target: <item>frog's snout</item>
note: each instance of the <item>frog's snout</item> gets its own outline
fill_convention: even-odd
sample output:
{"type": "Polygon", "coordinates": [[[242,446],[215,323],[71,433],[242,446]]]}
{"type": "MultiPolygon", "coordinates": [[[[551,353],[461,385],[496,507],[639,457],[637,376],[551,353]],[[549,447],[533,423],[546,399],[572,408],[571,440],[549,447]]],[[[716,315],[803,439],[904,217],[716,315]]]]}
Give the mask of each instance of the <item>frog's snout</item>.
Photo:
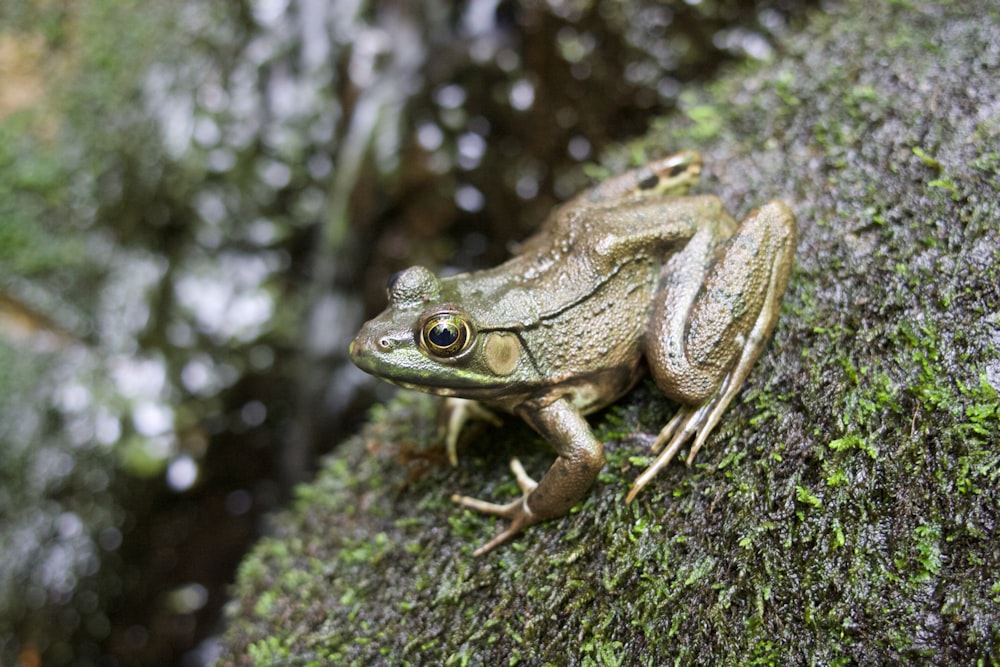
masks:
{"type": "Polygon", "coordinates": [[[370,341],[359,335],[349,344],[349,355],[353,364],[363,371],[370,374],[376,374],[376,368],[380,365],[378,356],[375,349],[371,346],[370,341]]]}
{"type": "Polygon", "coordinates": [[[349,345],[349,356],[355,365],[369,373],[375,373],[376,369],[389,363],[387,356],[392,352],[396,345],[390,332],[385,330],[384,326],[380,326],[376,319],[365,323],[349,345]]]}
{"type": "Polygon", "coordinates": [[[372,338],[369,332],[368,324],[366,323],[351,342],[348,349],[349,355],[353,363],[365,370],[368,366],[364,361],[373,357],[373,347],[372,338]]]}

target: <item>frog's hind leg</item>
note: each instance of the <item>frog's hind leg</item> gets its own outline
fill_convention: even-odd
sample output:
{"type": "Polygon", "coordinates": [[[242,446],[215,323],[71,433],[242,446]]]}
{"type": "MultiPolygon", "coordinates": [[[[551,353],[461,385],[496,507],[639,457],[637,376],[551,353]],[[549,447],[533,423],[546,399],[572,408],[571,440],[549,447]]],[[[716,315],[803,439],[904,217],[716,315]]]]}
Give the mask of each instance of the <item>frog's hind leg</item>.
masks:
{"type": "Polygon", "coordinates": [[[663,392],[684,405],[662,430],[652,448],[657,452],[666,445],[655,461],[637,478],[625,501],[629,502],[674,457],[683,445],[697,434],[686,462],[691,462],[746,379],[777,320],[781,297],[787,285],[795,246],[795,220],[786,206],[779,202],[771,202],[749,215],[731,238],[716,251],[707,247],[701,258],[692,255],[700,250],[696,243],[670,260],[665,269],[668,282],[654,314],[646,344],[646,354],[653,377],[663,392]],[[700,261],[702,281],[690,280],[700,261]],[[677,281],[675,270],[688,273],[684,281],[677,281]],[[678,317],[678,313],[689,313],[688,318],[678,317]]]}

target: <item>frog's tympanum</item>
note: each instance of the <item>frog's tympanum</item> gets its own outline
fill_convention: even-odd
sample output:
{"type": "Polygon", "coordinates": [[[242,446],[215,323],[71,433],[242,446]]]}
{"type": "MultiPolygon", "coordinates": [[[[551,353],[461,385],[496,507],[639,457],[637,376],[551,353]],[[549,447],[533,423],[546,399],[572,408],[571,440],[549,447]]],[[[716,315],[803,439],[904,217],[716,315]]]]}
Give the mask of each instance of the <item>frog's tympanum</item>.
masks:
{"type": "Polygon", "coordinates": [[[795,217],[782,202],[770,201],[737,224],[714,195],[685,195],[700,172],[700,156],[684,151],[602,182],[555,210],[538,233],[522,244],[519,254],[496,268],[441,278],[418,266],[397,274],[388,286],[388,309],[364,325],[349,350],[359,368],[395,384],[448,397],[474,400],[518,414],[551,444],[559,456],[539,482],[530,478],[515,458],[511,466],[524,495],[510,504],[495,504],[463,496],[452,497],[460,505],[508,519],[510,525],[475,552],[485,553],[532,524],[566,514],[590,489],[605,461],[602,443],[595,438],[584,416],[622,397],[647,367],[659,388],[682,407],[662,430],[652,448],[662,453],[636,480],[625,500],[629,503],[693,436],[689,464],[747,377],[778,317],[780,300],[788,281],[796,240],[795,217]]]}

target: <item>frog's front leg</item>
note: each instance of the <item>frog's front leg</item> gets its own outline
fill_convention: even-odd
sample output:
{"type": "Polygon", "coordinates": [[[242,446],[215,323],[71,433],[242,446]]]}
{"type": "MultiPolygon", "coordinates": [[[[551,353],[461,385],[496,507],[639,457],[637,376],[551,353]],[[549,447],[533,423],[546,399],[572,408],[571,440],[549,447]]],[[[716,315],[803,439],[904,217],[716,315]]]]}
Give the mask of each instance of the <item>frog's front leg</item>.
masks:
{"type": "Polygon", "coordinates": [[[543,436],[556,450],[559,456],[537,484],[524,471],[515,458],[511,466],[521,488],[523,497],[508,504],[496,504],[464,496],[452,496],[454,502],[478,511],[503,517],[511,522],[508,527],[474,552],[476,556],[482,555],[511,538],[530,525],[564,515],[583,498],[596,479],[605,460],[602,442],[596,439],[586,421],[565,397],[541,408],[520,407],[517,412],[543,436]]]}
{"type": "Polygon", "coordinates": [[[495,413],[484,407],[477,401],[453,397],[446,397],[443,401],[442,408],[439,414],[440,428],[444,433],[447,456],[450,464],[455,468],[458,464],[457,448],[460,435],[465,425],[475,420],[484,421],[498,427],[504,423],[495,413]]]}
{"type": "Polygon", "coordinates": [[[653,377],[663,392],[684,405],[661,432],[653,450],[666,446],[652,465],[637,478],[625,501],[629,502],[676,454],[686,441],[697,434],[688,457],[689,464],[745,381],[776,322],[782,297],[788,282],[796,240],[796,224],[790,209],[776,200],[751,213],[725,243],[716,246],[709,227],[699,231],[682,251],[673,256],[664,268],[665,282],[645,340],[645,352],[653,377]]]}

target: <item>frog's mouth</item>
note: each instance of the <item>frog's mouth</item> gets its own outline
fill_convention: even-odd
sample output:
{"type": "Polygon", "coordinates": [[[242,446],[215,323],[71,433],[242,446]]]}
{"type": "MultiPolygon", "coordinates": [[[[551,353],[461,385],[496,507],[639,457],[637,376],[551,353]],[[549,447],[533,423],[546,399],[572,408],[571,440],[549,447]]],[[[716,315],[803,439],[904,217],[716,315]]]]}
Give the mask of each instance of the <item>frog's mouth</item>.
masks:
{"type": "Polygon", "coordinates": [[[470,373],[451,373],[447,377],[410,372],[402,373],[396,368],[383,366],[379,364],[366,364],[355,362],[357,366],[366,372],[386,382],[403,388],[446,397],[480,398],[484,395],[494,395],[499,388],[509,387],[509,383],[500,381],[496,378],[483,377],[470,373]]]}
{"type": "Polygon", "coordinates": [[[459,365],[447,364],[432,360],[420,352],[415,346],[409,345],[394,347],[391,343],[374,338],[363,329],[350,345],[349,354],[352,361],[356,366],[367,373],[398,386],[442,396],[472,397],[486,393],[495,393],[498,387],[510,386],[509,380],[481,374],[459,365]]]}
{"type": "Polygon", "coordinates": [[[451,386],[438,386],[426,384],[416,384],[400,380],[395,380],[382,378],[394,385],[406,389],[419,391],[445,397],[467,396],[469,392],[463,392],[451,386]]]}

